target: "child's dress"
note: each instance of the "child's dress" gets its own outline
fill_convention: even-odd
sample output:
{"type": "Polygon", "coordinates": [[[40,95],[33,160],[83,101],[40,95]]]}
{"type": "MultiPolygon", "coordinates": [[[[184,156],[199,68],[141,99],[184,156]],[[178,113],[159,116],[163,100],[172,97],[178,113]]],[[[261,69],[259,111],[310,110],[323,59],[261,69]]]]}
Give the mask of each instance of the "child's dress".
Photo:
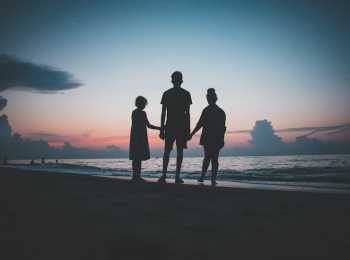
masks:
{"type": "Polygon", "coordinates": [[[142,110],[136,109],[132,112],[132,122],[130,138],[129,153],[129,159],[132,160],[148,160],[150,157],[150,153],[148,141],[147,130],[146,122],[148,121],[147,118],[146,112],[142,110]]]}

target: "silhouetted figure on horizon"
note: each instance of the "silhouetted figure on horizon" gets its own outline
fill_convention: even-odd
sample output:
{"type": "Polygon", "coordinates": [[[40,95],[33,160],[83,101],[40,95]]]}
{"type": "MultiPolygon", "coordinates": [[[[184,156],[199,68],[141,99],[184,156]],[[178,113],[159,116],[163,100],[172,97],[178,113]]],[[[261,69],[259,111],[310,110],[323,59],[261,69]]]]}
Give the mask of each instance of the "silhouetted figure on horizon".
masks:
{"type": "Polygon", "coordinates": [[[34,165],[35,163],[34,159],[33,158],[30,162],[30,165],[34,165]]]}
{"type": "Polygon", "coordinates": [[[200,139],[200,143],[204,148],[204,158],[202,168],[202,173],[198,181],[203,183],[206,172],[209,166],[210,162],[212,163],[212,174],[211,179],[212,185],[216,185],[216,179],[219,165],[218,158],[220,150],[224,145],[224,137],[226,130],[226,116],[224,111],[220,107],[216,105],[217,97],[214,88],[209,88],[207,91],[207,100],[209,105],[203,110],[200,118],[196,126],[192,132],[190,136],[191,139],[195,133],[203,127],[200,139]]]}
{"type": "Polygon", "coordinates": [[[41,164],[45,164],[45,157],[42,157],[41,160],[41,164]]]}
{"type": "Polygon", "coordinates": [[[5,155],[3,158],[3,165],[7,165],[8,163],[8,157],[5,155]]]}
{"type": "Polygon", "coordinates": [[[187,142],[190,132],[190,106],[192,102],[190,93],[181,87],[183,81],[182,72],[176,71],[171,75],[173,87],[164,92],[161,101],[162,106],[161,123],[161,129],[160,138],[166,141],[165,142],[163,161],[163,175],[157,180],[161,183],[165,183],[170,154],[173,147],[174,142],[176,142],[177,151],[176,172],[175,183],[183,183],[183,181],[180,177],[180,174],[183,157],[183,149],[187,148],[187,142]]]}
{"type": "Polygon", "coordinates": [[[141,165],[142,160],[148,160],[150,157],[150,152],[147,133],[147,127],[153,129],[160,130],[160,127],[155,126],[149,123],[146,113],[143,109],[147,106],[147,99],[141,96],[138,96],[135,101],[135,106],[137,107],[132,113],[132,122],[130,138],[129,153],[129,159],[132,160],[132,165],[133,171],[132,180],[139,181],[144,181],[141,177],[141,165]]]}

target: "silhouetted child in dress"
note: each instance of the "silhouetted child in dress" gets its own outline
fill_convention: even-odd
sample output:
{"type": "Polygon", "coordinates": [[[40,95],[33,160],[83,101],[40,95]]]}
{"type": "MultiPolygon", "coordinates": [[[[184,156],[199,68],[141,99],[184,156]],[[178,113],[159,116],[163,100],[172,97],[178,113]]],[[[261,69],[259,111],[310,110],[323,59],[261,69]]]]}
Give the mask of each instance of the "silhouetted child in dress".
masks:
{"type": "Polygon", "coordinates": [[[224,137],[226,130],[225,121],[226,123],[226,116],[224,111],[220,107],[216,105],[217,100],[217,96],[214,88],[209,88],[207,91],[207,100],[209,105],[203,110],[200,118],[195,128],[191,133],[190,138],[200,129],[203,128],[200,139],[200,143],[204,148],[204,156],[202,168],[202,173],[198,181],[203,182],[206,173],[211,161],[212,167],[212,174],[211,179],[212,185],[216,185],[216,179],[219,165],[218,160],[220,150],[224,145],[224,137]]]}
{"type": "Polygon", "coordinates": [[[155,126],[149,123],[146,113],[143,109],[147,106],[147,99],[141,96],[138,96],[135,101],[135,106],[137,107],[132,113],[132,122],[130,138],[129,155],[129,159],[132,160],[132,165],[133,171],[132,180],[139,181],[144,181],[141,177],[141,161],[150,159],[150,151],[148,141],[147,131],[147,127],[153,129],[160,130],[160,127],[155,126]]]}

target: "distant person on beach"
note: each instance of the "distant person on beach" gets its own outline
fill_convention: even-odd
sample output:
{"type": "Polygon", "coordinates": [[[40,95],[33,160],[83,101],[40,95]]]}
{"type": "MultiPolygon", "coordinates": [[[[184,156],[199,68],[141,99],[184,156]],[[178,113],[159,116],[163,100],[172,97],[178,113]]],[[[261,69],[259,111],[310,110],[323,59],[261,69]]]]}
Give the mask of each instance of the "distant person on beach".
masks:
{"type": "Polygon", "coordinates": [[[211,161],[212,167],[212,174],[211,179],[212,185],[216,185],[216,179],[219,165],[218,158],[220,150],[224,145],[224,136],[226,131],[225,120],[226,122],[226,117],[225,113],[220,107],[216,105],[217,97],[215,90],[216,89],[210,88],[207,91],[207,100],[209,105],[203,110],[200,118],[196,126],[189,137],[192,138],[197,131],[203,128],[200,139],[200,143],[204,148],[204,157],[202,167],[202,173],[198,181],[203,183],[206,172],[211,161]]]}
{"type": "Polygon", "coordinates": [[[8,163],[8,157],[5,155],[3,158],[3,165],[7,165],[8,163]]]}
{"type": "Polygon", "coordinates": [[[161,101],[162,106],[161,121],[161,127],[160,138],[166,141],[165,142],[163,161],[163,173],[157,182],[166,183],[166,177],[170,154],[173,147],[174,142],[176,142],[177,151],[176,172],[175,183],[183,183],[183,181],[180,177],[180,174],[183,157],[183,149],[187,148],[187,142],[190,132],[190,106],[192,102],[190,93],[181,87],[183,80],[182,72],[175,71],[171,76],[173,87],[164,92],[161,101]]]}
{"type": "Polygon", "coordinates": [[[133,168],[132,180],[137,181],[144,181],[141,177],[141,164],[142,160],[148,160],[150,157],[150,152],[147,133],[147,127],[153,129],[160,130],[160,127],[155,126],[149,123],[146,113],[143,109],[147,106],[147,99],[141,96],[138,96],[135,101],[135,106],[137,107],[132,113],[132,122],[130,138],[129,155],[129,159],[132,160],[132,170],[133,168]]]}

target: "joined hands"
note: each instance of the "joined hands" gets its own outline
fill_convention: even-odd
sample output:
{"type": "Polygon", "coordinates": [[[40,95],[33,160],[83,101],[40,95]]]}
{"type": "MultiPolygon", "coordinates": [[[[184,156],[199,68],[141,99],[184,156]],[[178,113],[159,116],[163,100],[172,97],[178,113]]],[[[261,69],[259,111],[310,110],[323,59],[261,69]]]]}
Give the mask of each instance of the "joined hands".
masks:
{"type": "Polygon", "coordinates": [[[161,126],[160,131],[159,137],[163,140],[165,139],[165,131],[163,126],[162,128],[161,126]]]}

